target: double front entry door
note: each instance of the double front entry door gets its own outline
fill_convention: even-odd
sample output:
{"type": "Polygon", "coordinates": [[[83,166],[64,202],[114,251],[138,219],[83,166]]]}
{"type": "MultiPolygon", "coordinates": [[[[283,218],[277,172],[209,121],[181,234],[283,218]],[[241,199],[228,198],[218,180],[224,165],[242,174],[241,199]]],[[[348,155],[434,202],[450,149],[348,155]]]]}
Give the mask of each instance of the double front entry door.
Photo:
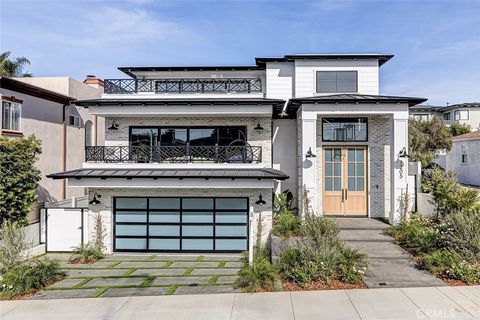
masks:
{"type": "Polygon", "coordinates": [[[367,155],[365,146],[338,146],[333,147],[323,147],[323,215],[348,216],[367,216],[367,155]]]}

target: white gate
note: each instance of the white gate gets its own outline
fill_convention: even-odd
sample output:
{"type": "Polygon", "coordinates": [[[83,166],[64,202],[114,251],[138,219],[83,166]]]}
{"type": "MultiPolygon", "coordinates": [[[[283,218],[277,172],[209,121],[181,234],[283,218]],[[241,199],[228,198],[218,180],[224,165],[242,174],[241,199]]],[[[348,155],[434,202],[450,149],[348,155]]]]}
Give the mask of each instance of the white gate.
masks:
{"type": "Polygon", "coordinates": [[[79,247],[83,244],[84,214],[84,208],[45,208],[46,240],[46,251],[72,251],[79,247]]]}

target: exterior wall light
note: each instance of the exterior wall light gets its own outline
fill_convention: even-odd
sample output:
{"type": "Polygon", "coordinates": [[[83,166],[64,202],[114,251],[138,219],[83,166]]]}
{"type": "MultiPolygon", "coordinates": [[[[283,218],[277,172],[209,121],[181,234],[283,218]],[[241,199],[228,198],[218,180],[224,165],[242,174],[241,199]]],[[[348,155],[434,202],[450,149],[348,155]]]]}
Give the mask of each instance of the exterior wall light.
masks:
{"type": "Polygon", "coordinates": [[[88,202],[90,203],[88,204],[96,205],[102,203],[97,199],[98,198],[96,197],[101,198],[101,195],[100,195],[95,192],[92,200],[88,202]]]}
{"type": "Polygon", "coordinates": [[[107,129],[110,130],[118,130],[118,125],[115,120],[113,120],[111,126],[107,129]]]}
{"type": "Polygon", "coordinates": [[[255,204],[260,205],[264,205],[267,203],[262,199],[262,195],[260,193],[259,198],[255,203],[255,204]]]}
{"type": "Polygon", "coordinates": [[[399,152],[398,157],[401,158],[406,158],[411,157],[407,154],[406,147],[402,147],[404,148],[399,152]]]}
{"type": "Polygon", "coordinates": [[[309,147],[309,149],[306,154],[305,157],[308,158],[314,158],[316,157],[315,153],[314,155],[311,149],[311,147],[309,147]]]}
{"type": "Polygon", "coordinates": [[[254,129],[256,131],[262,131],[265,129],[260,125],[259,121],[254,129]]]}

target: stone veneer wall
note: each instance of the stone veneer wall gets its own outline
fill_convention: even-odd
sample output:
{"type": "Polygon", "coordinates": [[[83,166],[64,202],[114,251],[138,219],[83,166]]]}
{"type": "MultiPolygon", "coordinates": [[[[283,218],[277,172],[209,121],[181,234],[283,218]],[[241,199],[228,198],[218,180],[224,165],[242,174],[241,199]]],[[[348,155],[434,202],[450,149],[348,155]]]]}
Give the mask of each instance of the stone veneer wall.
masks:
{"type": "Polygon", "coordinates": [[[140,117],[121,117],[117,118],[107,118],[105,121],[105,146],[129,146],[129,127],[132,126],[220,126],[247,126],[247,141],[252,146],[262,146],[262,163],[267,167],[271,167],[272,163],[272,139],[271,126],[272,122],[271,118],[262,117],[258,118],[244,118],[232,117],[228,118],[224,117],[220,118],[212,117],[198,117],[194,118],[188,117],[150,117],[146,118],[140,117]],[[118,130],[108,130],[113,120],[118,124],[118,130]],[[255,131],[254,129],[258,123],[265,129],[261,131],[255,131]]]}
{"type": "Polygon", "coordinates": [[[391,206],[390,158],[390,143],[391,131],[390,118],[379,116],[368,116],[368,142],[348,143],[335,143],[322,141],[322,117],[318,118],[317,123],[317,132],[316,163],[317,167],[316,174],[317,201],[316,206],[319,213],[322,213],[322,190],[323,182],[322,178],[323,166],[323,145],[366,145],[368,148],[367,152],[368,162],[367,166],[368,182],[367,188],[369,215],[371,217],[384,217],[388,218],[391,206]]]}
{"type": "Polygon", "coordinates": [[[92,241],[95,234],[94,227],[94,218],[99,213],[102,217],[103,225],[105,228],[105,236],[104,243],[109,254],[113,251],[113,197],[120,196],[153,197],[180,197],[184,196],[201,197],[249,197],[249,205],[253,207],[255,213],[254,215],[253,228],[249,231],[256,242],[257,224],[261,213],[263,222],[262,227],[262,242],[267,244],[272,226],[272,194],[270,189],[194,189],[178,189],[174,190],[168,189],[127,189],[89,188],[89,199],[91,200],[95,191],[101,195],[101,203],[97,205],[89,205],[88,220],[88,224],[89,236],[87,241],[92,241]],[[262,206],[254,204],[258,199],[259,194],[262,194],[266,204],[262,206]]]}

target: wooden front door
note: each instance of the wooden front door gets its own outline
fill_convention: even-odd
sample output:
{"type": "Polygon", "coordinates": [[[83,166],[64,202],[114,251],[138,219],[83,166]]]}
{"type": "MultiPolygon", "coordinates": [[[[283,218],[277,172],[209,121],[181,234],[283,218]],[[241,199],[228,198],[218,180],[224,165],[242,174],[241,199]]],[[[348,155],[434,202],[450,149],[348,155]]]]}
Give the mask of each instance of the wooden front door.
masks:
{"type": "Polygon", "coordinates": [[[349,216],[367,216],[367,197],[366,146],[349,146],[347,147],[340,146],[336,147],[324,147],[323,156],[323,215],[349,216]]]}

